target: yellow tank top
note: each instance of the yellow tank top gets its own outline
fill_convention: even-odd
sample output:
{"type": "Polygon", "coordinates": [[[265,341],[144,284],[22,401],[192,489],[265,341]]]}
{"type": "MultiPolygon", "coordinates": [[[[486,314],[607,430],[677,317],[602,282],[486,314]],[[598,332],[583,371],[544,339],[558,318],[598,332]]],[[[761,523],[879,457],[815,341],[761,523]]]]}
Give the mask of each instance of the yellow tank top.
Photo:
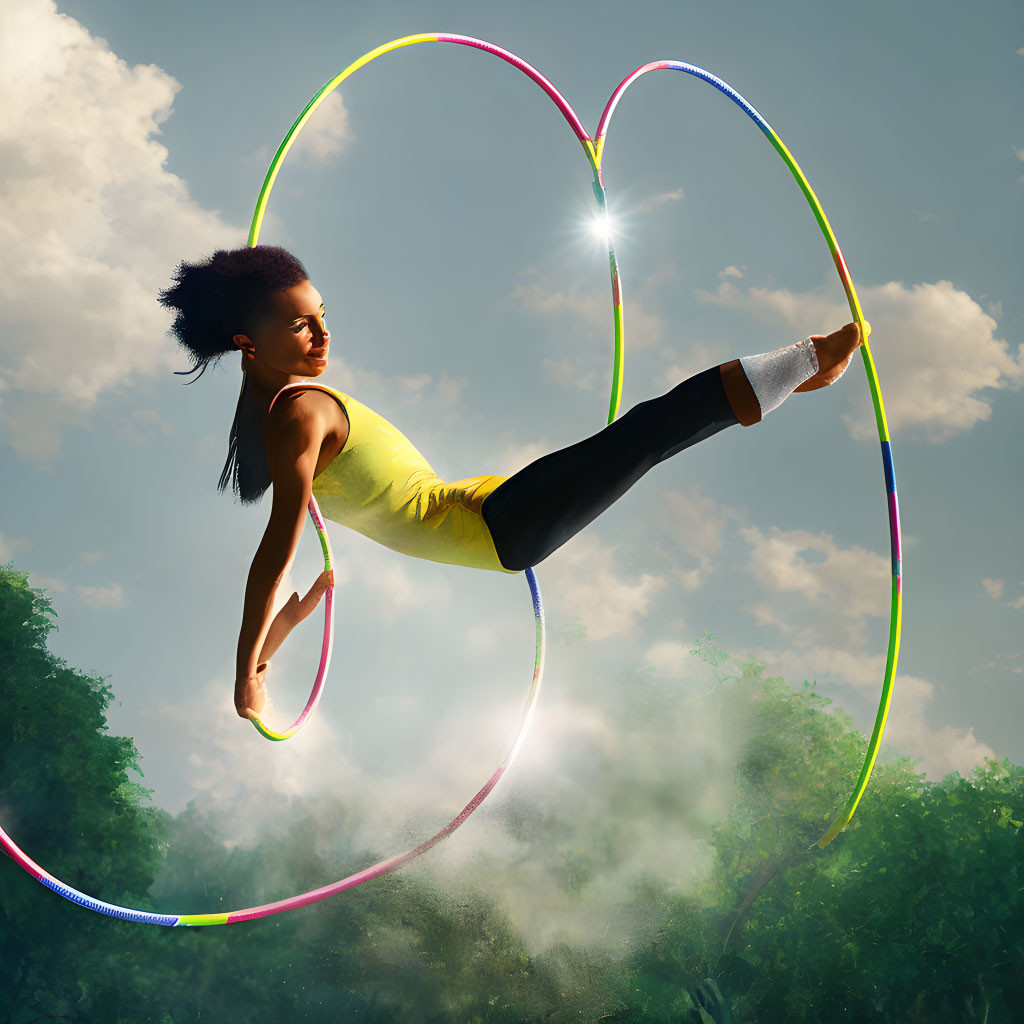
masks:
{"type": "Polygon", "coordinates": [[[430,560],[510,573],[500,562],[489,530],[480,510],[484,500],[507,477],[481,476],[444,483],[410,441],[383,417],[350,396],[325,385],[309,382],[299,382],[284,386],[275,398],[288,389],[317,388],[332,394],[345,412],[350,428],[344,448],[313,482],[312,490],[323,515],[401,553],[430,560]]]}

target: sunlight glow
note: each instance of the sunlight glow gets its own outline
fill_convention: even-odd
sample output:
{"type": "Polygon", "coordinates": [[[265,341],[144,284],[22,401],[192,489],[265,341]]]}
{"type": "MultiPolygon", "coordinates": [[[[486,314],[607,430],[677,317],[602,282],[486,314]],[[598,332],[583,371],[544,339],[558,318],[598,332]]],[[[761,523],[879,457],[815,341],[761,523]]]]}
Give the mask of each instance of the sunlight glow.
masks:
{"type": "Polygon", "coordinates": [[[613,218],[605,210],[593,218],[592,226],[592,230],[595,236],[606,241],[610,241],[615,229],[615,223],[613,218]]]}

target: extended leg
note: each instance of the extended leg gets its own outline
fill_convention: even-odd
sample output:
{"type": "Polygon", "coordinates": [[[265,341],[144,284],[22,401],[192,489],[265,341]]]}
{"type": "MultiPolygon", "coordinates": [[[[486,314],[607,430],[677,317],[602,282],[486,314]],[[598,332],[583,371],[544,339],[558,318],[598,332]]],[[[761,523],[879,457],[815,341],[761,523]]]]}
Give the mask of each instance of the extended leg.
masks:
{"type": "Polygon", "coordinates": [[[590,438],[537,460],[501,484],[485,500],[480,510],[491,532],[501,563],[508,569],[523,569],[536,565],[601,514],[655,464],[733,424],[752,425],[777,406],[793,391],[807,391],[830,385],[841,376],[861,341],[858,325],[850,324],[828,336],[814,336],[781,350],[731,361],[691,377],[659,398],[643,402],[590,438]]]}
{"type": "Polygon", "coordinates": [[[713,367],[691,377],[661,397],[642,402],[599,432],[571,446],[538,459],[501,484],[484,501],[481,512],[492,534],[500,560],[507,569],[523,569],[537,564],[600,515],[654,465],[729,426],[740,422],[727,396],[721,367],[713,367]]]}

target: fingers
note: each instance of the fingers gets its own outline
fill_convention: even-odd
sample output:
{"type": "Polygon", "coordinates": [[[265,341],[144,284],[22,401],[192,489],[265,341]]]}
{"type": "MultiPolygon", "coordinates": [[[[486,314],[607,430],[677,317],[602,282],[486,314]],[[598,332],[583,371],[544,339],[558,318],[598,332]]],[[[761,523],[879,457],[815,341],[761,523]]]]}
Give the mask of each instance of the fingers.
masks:
{"type": "Polygon", "coordinates": [[[329,586],[333,586],[333,570],[329,570],[322,573],[316,580],[306,595],[299,604],[299,612],[300,618],[304,618],[312,612],[329,586]]]}

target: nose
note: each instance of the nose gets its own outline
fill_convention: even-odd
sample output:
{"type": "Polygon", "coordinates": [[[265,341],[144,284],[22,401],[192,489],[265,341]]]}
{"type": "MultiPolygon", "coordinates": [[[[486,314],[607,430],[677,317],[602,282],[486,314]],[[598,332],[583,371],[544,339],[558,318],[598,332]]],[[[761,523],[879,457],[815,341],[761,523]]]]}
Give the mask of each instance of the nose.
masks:
{"type": "Polygon", "coordinates": [[[322,338],[325,343],[330,340],[330,334],[322,317],[317,314],[314,318],[317,327],[322,338]]]}

